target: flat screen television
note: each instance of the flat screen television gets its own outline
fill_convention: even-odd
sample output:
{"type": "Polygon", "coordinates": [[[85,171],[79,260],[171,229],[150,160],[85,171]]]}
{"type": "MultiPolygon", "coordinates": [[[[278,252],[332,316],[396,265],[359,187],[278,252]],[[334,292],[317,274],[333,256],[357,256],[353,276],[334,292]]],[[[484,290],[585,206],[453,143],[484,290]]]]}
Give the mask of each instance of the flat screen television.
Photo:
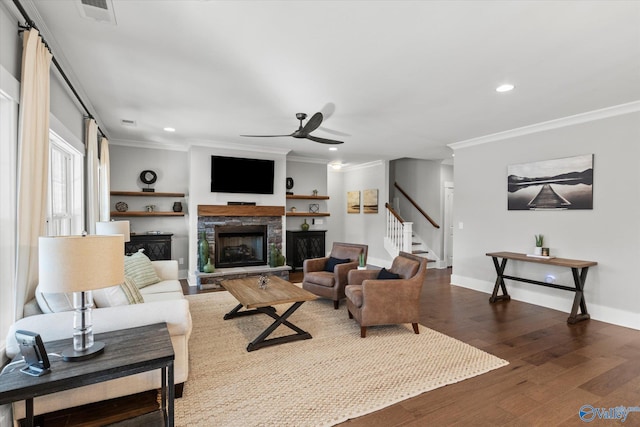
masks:
{"type": "Polygon", "coordinates": [[[274,160],[242,158],[221,156],[212,155],[211,158],[211,192],[236,193],[263,194],[274,194],[274,160]]]}

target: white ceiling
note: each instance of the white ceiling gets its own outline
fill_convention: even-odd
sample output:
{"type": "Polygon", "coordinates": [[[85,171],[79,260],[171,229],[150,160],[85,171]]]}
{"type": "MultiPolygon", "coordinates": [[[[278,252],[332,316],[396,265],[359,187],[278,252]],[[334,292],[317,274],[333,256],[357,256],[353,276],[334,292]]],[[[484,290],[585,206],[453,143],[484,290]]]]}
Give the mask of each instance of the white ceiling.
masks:
{"type": "Polygon", "coordinates": [[[452,156],[447,144],[629,102],[640,99],[640,1],[193,1],[111,0],[117,25],[82,18],[78,0],[22,0],[51,46],[54,54],[83,97],[109,139],[153,146],[195,143],[233,146],[239,144],[288,150],[292,156],[352,162],[400,158],[444,159],[452,156]],[[295,138],[245,138],[239,134],[288,134],[297,129],[296,112],[313,113],[320,110],[331,113],[314,136],[344,140],[337,153],[327,151],[329,146],[295,138]],[[506,81],[516,85],[514,92],[496,93],[495,88],[506,81]],[[121,119],[134,120],[137,127],[122,127],[121,119]],[[162,131],[165,126],[177,128],[175,134],[162,131]]]}

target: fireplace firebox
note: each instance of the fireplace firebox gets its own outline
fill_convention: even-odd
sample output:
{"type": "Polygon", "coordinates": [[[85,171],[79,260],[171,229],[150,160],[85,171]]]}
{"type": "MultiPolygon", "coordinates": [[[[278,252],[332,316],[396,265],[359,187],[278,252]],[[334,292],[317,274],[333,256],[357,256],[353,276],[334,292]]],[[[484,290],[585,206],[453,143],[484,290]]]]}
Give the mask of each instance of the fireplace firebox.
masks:
{"type": "Polygon", "coordinates": [[[214,227],[215,245],[215,266],[218,268],[264,265],[268,263],[267,258],[267,225],[217,225],[214,227]]]}

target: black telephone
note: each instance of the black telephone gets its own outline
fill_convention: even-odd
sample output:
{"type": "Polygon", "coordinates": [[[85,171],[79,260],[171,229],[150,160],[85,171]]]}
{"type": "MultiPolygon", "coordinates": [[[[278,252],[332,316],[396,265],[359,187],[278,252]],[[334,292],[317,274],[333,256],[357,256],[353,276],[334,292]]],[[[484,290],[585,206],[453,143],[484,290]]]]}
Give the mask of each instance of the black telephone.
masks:
{"type": "Polygon", "coordinates": [[[34,376],[41,376],[50,372],[50,363],[42,340],[39,334],[29,331],[21,330],[17,330],[15,334],[22,355],[26,364],[21,370],[23,373],[34,376]]]}

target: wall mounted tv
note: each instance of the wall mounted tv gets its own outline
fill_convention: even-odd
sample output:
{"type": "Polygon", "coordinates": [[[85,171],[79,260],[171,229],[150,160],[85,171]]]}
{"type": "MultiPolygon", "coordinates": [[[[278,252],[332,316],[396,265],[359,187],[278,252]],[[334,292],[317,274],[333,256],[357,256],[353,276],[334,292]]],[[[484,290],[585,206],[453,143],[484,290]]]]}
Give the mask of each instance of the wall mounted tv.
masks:
{"type": "Polygon", "coordinates": [[[211,158],[211,192],[236,193],[263,194],[274,194],[274,161],[270,160],[217,156],[213,155],[211,158]]]}

